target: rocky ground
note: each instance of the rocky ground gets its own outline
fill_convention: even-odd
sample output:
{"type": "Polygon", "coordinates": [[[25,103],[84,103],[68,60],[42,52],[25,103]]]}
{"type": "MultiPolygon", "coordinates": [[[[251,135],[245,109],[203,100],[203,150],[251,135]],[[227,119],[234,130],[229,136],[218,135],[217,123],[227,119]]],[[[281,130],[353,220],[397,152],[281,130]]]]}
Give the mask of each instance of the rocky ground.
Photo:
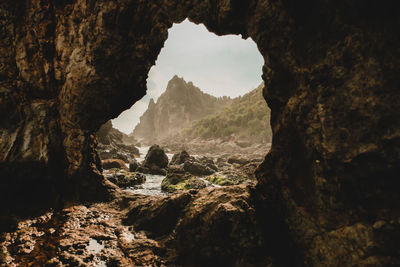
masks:
{"type": "Polygon", "coordinates": [[[140,148],[146,155],[140,153],[136,147],[123,145],[117,142],[111,142],[107,145],[101,143],[98,147],[98,153],[102,159],[103,173],[113,191],[112,198],[109,202],[86,204],[69,204],[57,210],[52,210],[38,216],[27,218],[0,218],[0,223],[8,226],[0,228],[0,266],[248,266],[266,266],[273,263],[273,258],[263,252],[265,246],[254,206],[255,169],[261,161],[255,154],[245,153],[233,155],[228,153],[221,154],[209,148],[207,156],[201,154],[200,150],[190,149],[198,153],[190,155],[185,149],[171,155],[164,152],[176,152],[172,149],[153,145],[148,148],[140,148]],[[135,189],[147,183],[154,183],[153,177],[161,177],[157,182],[157,194],[135,194],[135,189]]]}
{"type": "Polygon", "coordinates": [[[250,266],[271,263],[271,258],[260,252],[263,242],[256,220],[254,208],[251,203],[252,186],[241,185],[221,188],[208,188],[201,190],[192,190],[168,196],[147,196],[131,194],[117,190],[112,202],[87,205],[73,205],[58,211],[52,211],[37,217],[16,222],[14,231],[0,233],[0,266],[164,266],[168,265],[181,266],[207,266],[219,264],[226,266],[250,266]]]}
{"type": "MultiPolygon", "coordinates": [[[[109,202],[86,204],[69,204],[58,210],[52,210],[38,216],[27,218],[0,218],[0,223],[8,225],[6,230],[3,226],[0,231],[0,266],[176,266],[265,266],[273,263],[273,258],[261,251],[265,245],[256,216],[253,195],[255,181],[254,170],[258,164],[258,160],[250,160],[244,157],[224,157],[220,155],[214,157],[192,156],[184,150],[177,153],[170,160],[161,147],[154,145],[149,148],[144,161],[137,161],[132,157],[129,164],[115,156],[122,152],[111,153],[111,159],[103,159],[104,174],[113,189],[113,199],[109,202]],[[130,191],[118,189],[132,188],[145,182],[148,174],[164,175],[159,189],[169,193],[161,196],[134,194],[130,191]]],[[[99,146],[99,155],[105,155],[104,146],[99,146]]]]}
{"type": "Polygon", "coordinates": [[[145,174],[164,176],[160,187],[162,191],[171,193],[177,191],[193,189],[200,189],[209,186],[220,186],[235,185],[245,183],[255,184],[254,172],[257,166],[262,162],[262,157],[257,153],[262,153],[261,145],[250,145],[243,147],[233,144],[225,144],[221,147],[209,142],[207,156],[201,154],[208,146],[197,144],[196,146],[190,145],[183,145],[178,148],[187,147],[196,154],[191,155],[185,150],[175,153],[170,160],[164,150],[171,152],[176,152],[178,147],[174,145],[162,148],[157,145],[153,145],[148,149],[145,157],[137,160],[133,157],[130,160],[129,165],[124,161],[119,158],[120,151],[108,154],[104,153],[104,146],[100,146],[98,150],[102,160],[105,177],[112,182],[122,188],[134,187],[146,182],[145,174]],[[233,154],[227,153],[221,153],[222,149],[227,145],[231,147],[233,154]],[[106,154],[109,158],[103,159],[106,154]],[[202,146],[202,150],[196,149],[202,146]]]}

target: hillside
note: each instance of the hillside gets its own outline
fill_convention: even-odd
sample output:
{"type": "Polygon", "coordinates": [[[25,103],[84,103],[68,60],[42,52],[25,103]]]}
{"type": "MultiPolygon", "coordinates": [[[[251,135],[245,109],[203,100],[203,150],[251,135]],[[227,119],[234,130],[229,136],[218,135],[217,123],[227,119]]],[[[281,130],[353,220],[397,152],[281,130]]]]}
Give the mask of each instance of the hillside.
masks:
{"type": "Polygon", "coordinates": [[[137,138],[150,142],[158,141],[177,134],[181,133],[185,128],[189,127],[192,122],[218,112],[233,101],[227,97],[218,98],[205,93],[198,88],[194,86],[192,82],[187,82],[183,79],[175,75],[169,82],[165,91],[158,99],[156,103],[151,98],[148,108],[141,117],[139,123],[133,131],[133,135],[137,138]]]}
{"type": "Polygon", "coordinates": [[[233,99],[231,104],[216,114],[204,118],[195,122],[184,131],[184,137],[191,139],[197,138],[206,139],[215,139],[219,138],[224,139],[242,139],[257,142],[270,142],[272,134],[269,123],[270,119],[270,111],[262,95],[263,84],[257,87],[257,88],[243,96],[233,99]]]}

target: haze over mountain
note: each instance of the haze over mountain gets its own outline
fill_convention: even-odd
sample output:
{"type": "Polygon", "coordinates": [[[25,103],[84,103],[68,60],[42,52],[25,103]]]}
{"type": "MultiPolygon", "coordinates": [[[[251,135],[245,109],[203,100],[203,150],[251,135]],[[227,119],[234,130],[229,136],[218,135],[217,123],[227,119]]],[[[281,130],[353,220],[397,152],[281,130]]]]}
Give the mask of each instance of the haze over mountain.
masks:
{"type": "Polygon", "coordinates": [[[193,122],[212,114],[217,113],[233,101],[228,97],[215,97],[203,92],[191,82],[187,82],[183,79],[175,75],[169,82],[165,91],[158,99],[156,103],[151,98],[148,108],[140,118],[140,122],[134,129],[133,134],[136,138],[143,139],[147,141],[154,141],[163,139],[169,136],[175,135],[181,132],[193,122]]]}
{"type": "Polygon", "coordinates": [[[147,142],[157,142],[163,140],[171,140],[176,141],[176,138],[183,138],[187,140],[192,140],[197,138],[204,139],[244,139],[260,143],[263,142],[269,142],[271,138],[271,130],[269,124],[270,114],[268,106],[262,96],[262,92],[263,84],[243,96],[232,99],[227,97],[217,98],[203,92],[191,82],[187,82],[182,78],[174,76],[169,82],[166,90],[157,101],[151,100],[149,104],[148,108],[140,119],[140,123],[136,127],[131,135],[147,142]]]}

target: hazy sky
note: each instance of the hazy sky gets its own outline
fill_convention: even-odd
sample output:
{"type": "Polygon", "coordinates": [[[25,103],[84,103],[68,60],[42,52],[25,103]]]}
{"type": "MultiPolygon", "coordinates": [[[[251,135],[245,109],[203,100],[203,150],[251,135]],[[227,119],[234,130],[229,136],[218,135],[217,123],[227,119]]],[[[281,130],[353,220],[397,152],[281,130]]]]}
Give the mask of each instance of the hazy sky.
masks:
{"type": "Polygon", "coordinates": [[[255,88],[261,83],[262,68],[264,61],[255,44],[250,38],[245,40],[238,36],[234,35],[218,36],[209,32],[203,24],[197,25],[186,20],[179,24],[174,24],[169,30],[168,38],[156,61],[156,65],[151,68],[147,81],[147,95],[134,104],[130,109],[123,112],[118,118],[113,120],[114,127],[126,133],[130,133],[139,121],[140,117],[147,108],[150,98],[157,99],[165,90],[169,80],[176,74],[187,81],[191,81],[203,91],[215,96],[228,96],[235,97],[242,95],[255,88]]]}

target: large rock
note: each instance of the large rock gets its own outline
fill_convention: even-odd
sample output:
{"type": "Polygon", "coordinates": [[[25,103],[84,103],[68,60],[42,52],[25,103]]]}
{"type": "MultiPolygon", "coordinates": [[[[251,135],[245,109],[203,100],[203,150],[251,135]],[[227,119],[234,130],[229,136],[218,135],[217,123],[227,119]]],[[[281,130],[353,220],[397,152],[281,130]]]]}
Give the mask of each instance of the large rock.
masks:
{"type": "Polygon", "coordinates": [[[143,174],[135,172],[112,172],[114,173],[109,173],[105,175],[107,179],[116,185],[122,188],[132,187],[143,183],[146,181],[146,177],[143,174]]]}
{"type": "Polygon", "coordinates": [[[143,165],[146,167],[150,168],[154,166],[158,167],[159,168],[166,168],[168,165],[168,158],[164,151],[160,146],[156,145],[152,145],[149,150],[145,158],[143,165]]]}
{"type": "Polygon", "coordinates": [[[188,152],[184,150],[178,153],[174,154],[170,162],[170,165],[178,165],[182,164],[187,160],[191,158],[188,152]]]}
{"type": "Polygon", "coordinates": [[[180,170],[175,169],[173,170],[170,169],[167,174],[165,178],[162,181],[161,185],[161,189],[166,192],[174,192],[184,190],[195,189],[199,189],[203,188],[207,186],[205,182],[199,178],[195,177],[190,174],[180,170]]]}
{"type": "Polygon", "coordinates": [[[195,160],[186,160],[184,163],[184,170],[194,175],[199,176],[209,175],[215,172],[215,169],[213,169],[195,160]]]}
{"type": "Polygon", "coordinates": [[[271,263],[270,252],[264,245],[263,236],[251,198],[251,187],[240,186],[223,188],[211,188],[175,194],[167,197],[138,199],[133,200],[129,205],[127,216],[123,223],[133,225],[136,230],[146,230],[150,236],[157,238],[168,236],[168,246],[175,249],[175,260],[183,266],[193,265],[198,266],[267,266],[271,263]]]}

